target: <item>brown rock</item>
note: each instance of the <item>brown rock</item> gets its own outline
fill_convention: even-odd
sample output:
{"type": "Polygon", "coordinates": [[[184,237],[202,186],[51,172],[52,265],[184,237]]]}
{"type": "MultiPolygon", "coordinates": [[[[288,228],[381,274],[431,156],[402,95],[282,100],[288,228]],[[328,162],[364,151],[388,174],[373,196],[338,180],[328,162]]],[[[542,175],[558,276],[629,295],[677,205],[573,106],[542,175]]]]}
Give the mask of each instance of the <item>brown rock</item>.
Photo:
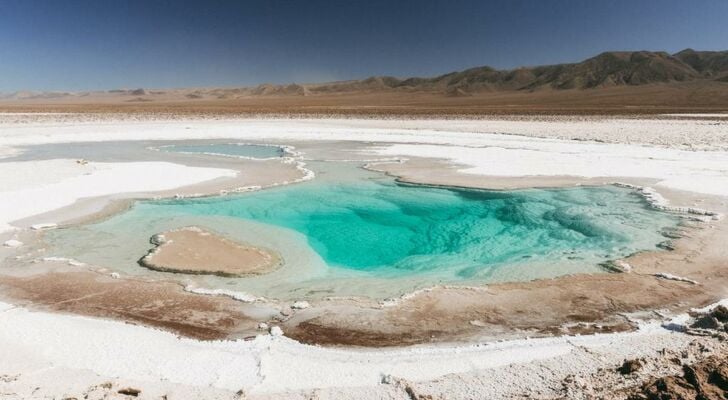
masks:
{"type": "Polygon", "coordinates": [[[705,329],[716,330],[721,329],[722,325],[716,318],[711,315],[706,315],[697,319],[691,326],[693,328],[705,329]]]}
{"type": "Polygon", "coordinates": [[[141,392],[141,390],[128,387],[130,388],[124,388],[119,390],[118,393],[124,395],[135,397],[137,397],[141,392]]]}
{"type": "Polygon", "coordinates": [[[636,392],[629,395],[628,399],[632,400],[641,399],[697,399],[701,400],[716,399],[728,399],[728,358],[725,354],[721,354],[692,365],[684,365],[682,376],[669,376],[660,378],[646,384],[636,392]]]}
{"type": "Polygon", "coordinates": [[[636,358],[631,360],[625,360],[623,364],[616,370],[623,375],[631,374],[641,369],[642,367],[642,362],[636,358]]]}
{"type": "Polygon", "coordinates": [[[722,305],[720,305],[714,309],[711,313],[711,315],[721,322],[728,322],[728,308],[722,305]]]}

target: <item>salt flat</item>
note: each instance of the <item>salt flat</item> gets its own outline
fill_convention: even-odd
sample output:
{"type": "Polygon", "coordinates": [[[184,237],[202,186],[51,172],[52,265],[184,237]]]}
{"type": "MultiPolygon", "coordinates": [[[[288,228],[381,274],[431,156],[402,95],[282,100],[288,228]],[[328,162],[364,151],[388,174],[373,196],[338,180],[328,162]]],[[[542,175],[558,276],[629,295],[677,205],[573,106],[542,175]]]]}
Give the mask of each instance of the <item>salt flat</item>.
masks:
{"type": "MultiPolygon", "coordinates": [[[[233,118],[217,115],[195,118],[184,116],[167,116],[127,114],[79,114],[69,113],[44,117],[31,113],[19,121],[5,113],[0,113],[0,125],[3,130],[0,145],[108,140],[136,140],[188,138],[241,138],[257,136],[295,138],[356,140],[359,134],[384,134],[394,142],[397,135],[402,135],[402,142],[445,143],[463,133],[489,133],[557,139],[584,140],[599,142],[646,145],[693,150],[709,150],[728,149],[728,122],[722,119],[706,120],[679,117],[661,118],[580,116],[533,116],[487,117],[478,119],[354,118],[233,118]],[[431,137],[445,131],[440,140],[431,137]],[[418,140],[405,139],[413,135],[420,136],[418,140]]],[[[449,144],[471,144],[467,136],[449,144]]]]}
{"type": "MultiPolygon", "coordinates": [[[[651,357],[662,349],[689,349],[694,338],[664,329],[657,324],[645,324],[636,332],[574,337],[570,336],[465,345],[438,344],[386,350],[334,349],[301,344],[285,337],[263,334],[252,340],[199,341],[146,327],[86,317],[38,311],[2,302],[0,341],[0,374],[9,377],[0,383],[2,391],[26,397],[63,393],[76,395],[109,379],[114,388],[136,384],[145,396],[161,395],[189,388],[200,398],[232,398],[239,389],[252,398],[303,395],[315,389],[336,398],[405,397],[405,390],[396,384],[400,378],[437,391],[446,388],[458,396],[486,396],[506,398],[524,392],[557,394],[560,381],[566,375],[612,367],[626,357],[651,357]],[[523,382],[532,382],[547,370],[555,377],[524,388],[523,382]],[[511,367],[523,372],[518,378],[501,375],[511,367]],[[77,373],[84,377],[75,382],[58,378],[77,373]],[[498,386],[487,378],[501,376],[498,386]]],[[[723,206],[728,193],[728,125],[724,122],[683,119],[622,119],[556,118],[536,120],[285,120],[246,119],[204,120],[79,120],[62,122],[0,122],[0,155],[11,156],[24,146],[51,143],[110,141],[206,139],[367,142],[376,146],[368,154],[373,158],[419,158],[442,159],[460,173],[485,177],[598,177],[613,181],[651,181],[657,190],[668,190],[668,199],[679,205],[687,197],[672,195],[685,191],[690,199],[709,199],[709,205],[723,206]]],[[[232,170],[152,162],[76,164],[75,160],[53,160],[0,162],[0,221],[6,228],[11,222],[66,206],[81,198],[131,192],[155,192],[236,175],[232,170]]],[[[725,352],[725,346],[706,339],[699,340],[713,352],[725,352]]],[[[711,284],[720,286],[720,275],[711,284]]]]}

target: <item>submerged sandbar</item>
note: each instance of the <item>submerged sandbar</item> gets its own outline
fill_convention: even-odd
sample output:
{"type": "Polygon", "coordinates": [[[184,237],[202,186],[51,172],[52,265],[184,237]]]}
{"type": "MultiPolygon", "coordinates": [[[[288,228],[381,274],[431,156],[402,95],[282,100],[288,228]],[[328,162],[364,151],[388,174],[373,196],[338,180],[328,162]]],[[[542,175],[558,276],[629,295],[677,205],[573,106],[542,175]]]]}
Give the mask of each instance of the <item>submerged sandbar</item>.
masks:
{"type": "Polygon", "coordinates": [[[273,252],[235,242],[221,236],[193,226],[172,230],[153,236],[151,242],[157,246],[138,262],[143,266],[157,271],[192,274],[215,275],[229,277],[235,277],[265,274],[274,270],[282,263],[279,256],[273,252]]]}

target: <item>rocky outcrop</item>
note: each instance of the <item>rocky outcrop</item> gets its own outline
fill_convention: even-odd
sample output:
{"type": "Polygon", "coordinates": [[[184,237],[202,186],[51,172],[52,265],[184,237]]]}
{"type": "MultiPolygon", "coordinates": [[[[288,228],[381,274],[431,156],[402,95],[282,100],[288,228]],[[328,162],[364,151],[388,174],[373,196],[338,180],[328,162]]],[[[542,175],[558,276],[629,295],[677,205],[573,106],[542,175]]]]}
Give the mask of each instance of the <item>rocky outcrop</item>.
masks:
{"type": "Polygon", "coordinates": [[[696,399],[705,400],[714,399],[718,400],[728,398],[728,355],[724,354],[711,357],[701,362],[691,365],[683,365],[682,374],[658,378],[647,383],[629,395],[628,400],[675,399],[696,399]]]}

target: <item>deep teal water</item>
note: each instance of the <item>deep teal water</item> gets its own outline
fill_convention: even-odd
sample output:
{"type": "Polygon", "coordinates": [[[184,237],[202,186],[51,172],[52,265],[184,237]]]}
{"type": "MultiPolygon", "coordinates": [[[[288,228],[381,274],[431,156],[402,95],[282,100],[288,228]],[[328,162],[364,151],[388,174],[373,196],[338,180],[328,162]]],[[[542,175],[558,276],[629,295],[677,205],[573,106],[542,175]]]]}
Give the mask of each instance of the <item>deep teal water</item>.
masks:
{"type": "Polygon", "coordinates": [[[402,275],[432,272],[445,273],[454,279],[469,279],[487,276],[494,269],[517,263],[578,260],[590,267],[605,260],[623,257],[638,251],[655,249],[655,245],[664,239],[659,232],[661,228],[676,225],[676,217],[650,209],[641,197],[630,191],[613,187],[575,188],[554,190],[490,191],[400,185],[388,179],[367,179],[350,182],[331,182],[296,185],[229,197],[140,202],[131,212],[140,220],[184,216],[203,217],[220,216],[293,230],[304,235],[309,245],[331,267],[393,275],[402,275]]]}
{"type": "Polygon", "coordinates": [[[168,151],[186,153],[223,155],[227,156],[253,158],[261,159],[283,157],[284,151],[280,146],[245,144],[228,144],[199,144],[201,145],[186,144],[163,146],[159,148],[164,151],[168,151]]]}

